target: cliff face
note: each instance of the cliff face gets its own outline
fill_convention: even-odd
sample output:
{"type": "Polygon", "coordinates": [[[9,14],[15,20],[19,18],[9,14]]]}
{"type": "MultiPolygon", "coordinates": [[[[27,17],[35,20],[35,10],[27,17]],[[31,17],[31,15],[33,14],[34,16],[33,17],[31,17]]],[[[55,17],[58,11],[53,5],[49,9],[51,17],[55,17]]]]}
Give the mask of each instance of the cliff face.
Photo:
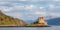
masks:
{"type": "Polygon", "coordinates": [[[17,18],[15,18],[11,17],[6,15],[2,12],[0,10],[0,26],[25,26],[26,24],[27,23],[22,20],[17,18]]]}

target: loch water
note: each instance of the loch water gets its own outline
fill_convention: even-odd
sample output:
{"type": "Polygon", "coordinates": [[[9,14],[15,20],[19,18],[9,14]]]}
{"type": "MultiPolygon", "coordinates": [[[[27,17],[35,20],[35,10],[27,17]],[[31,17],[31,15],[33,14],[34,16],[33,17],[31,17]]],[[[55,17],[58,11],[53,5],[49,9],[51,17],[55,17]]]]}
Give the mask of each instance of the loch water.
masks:
{"type": "Polygon", "coordinates": [[[50,27],[0,27],[0,30],[60,30],[60,26],[52,26],[50,27]]]}

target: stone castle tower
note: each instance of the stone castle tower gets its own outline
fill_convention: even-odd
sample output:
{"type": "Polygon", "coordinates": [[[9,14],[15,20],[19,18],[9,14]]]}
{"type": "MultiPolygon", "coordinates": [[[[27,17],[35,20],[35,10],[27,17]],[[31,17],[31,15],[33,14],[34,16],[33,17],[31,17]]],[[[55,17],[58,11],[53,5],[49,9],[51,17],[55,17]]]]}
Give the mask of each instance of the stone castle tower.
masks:
{"type": "Polygon", "coordinates": [[[39,25],[46,26],[48,25],[47,22],[46,23],[44,17],[39,17],[38,20],[39,25]]]}

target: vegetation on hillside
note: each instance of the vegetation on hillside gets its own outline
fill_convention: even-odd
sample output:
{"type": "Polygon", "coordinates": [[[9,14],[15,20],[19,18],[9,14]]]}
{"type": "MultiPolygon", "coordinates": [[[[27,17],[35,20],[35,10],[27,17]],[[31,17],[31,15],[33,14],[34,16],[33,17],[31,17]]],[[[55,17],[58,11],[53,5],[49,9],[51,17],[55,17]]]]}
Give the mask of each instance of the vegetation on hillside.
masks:
{"type": "Polygon", "coordinates": [[[26,24],[27,23],[22,20],[17,18],[14,18],[10,16],[5,15],[4,13],[0,11],[0,26],[25,26],[26,24]]]}

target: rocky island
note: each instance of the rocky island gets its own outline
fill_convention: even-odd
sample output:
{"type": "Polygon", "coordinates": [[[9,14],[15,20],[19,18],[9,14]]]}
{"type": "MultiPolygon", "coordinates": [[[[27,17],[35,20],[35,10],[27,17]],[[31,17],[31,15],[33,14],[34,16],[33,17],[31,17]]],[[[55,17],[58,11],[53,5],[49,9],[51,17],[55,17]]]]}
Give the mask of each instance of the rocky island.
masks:
{"type": "Polygon", "coordinates": [[[45,21],[43,17],[39,17],[37,22],[33,22],[32,24],[26,26],[33,27],[48,27],[48,23],[45,21]]]}

